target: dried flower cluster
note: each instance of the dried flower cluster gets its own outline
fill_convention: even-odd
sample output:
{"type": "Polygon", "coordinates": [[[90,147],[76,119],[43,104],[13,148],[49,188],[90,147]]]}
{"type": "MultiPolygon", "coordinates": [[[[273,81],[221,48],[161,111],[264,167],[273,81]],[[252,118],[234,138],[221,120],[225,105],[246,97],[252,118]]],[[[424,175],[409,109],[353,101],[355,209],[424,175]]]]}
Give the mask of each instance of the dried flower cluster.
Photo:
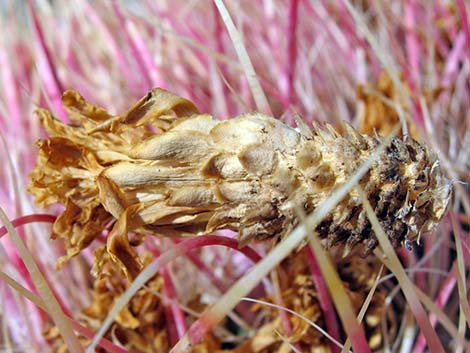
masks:
{"type": "MultiPolygon", "coordinates": [[[[167,319],[161,293],[163,285],[163,278],[157,274],[135,295],[124,310],[117,316],[113,325],[106,335],[108,339],[117,341],[130,352],[143,353],[162,353],[170,351],[171,346],[167,328],[167,319]]],[[[305,252],[300,252],[287,257],[280,266],[280,284],[284,305],[321,327],[325,327],[323,315],[319,303],[317,291],[313,283],[305,252]]],[[[208,335],[193,351],[200,353],[216,352],[225,353],[273,353],[288,352],[291,348],[276,332],[286,335],[277,309],[257,303],[251,308],[261,322],[254,334],[244,338],[243,342],[234,348],[220,349],[225,339],[223,334],[208,335]]],[[[120,269],[114,265],[104,247],[99,247],[95,252],[99,274],[90,290],[92,297],[91,305],[84,309],[79,320],[96,332],[105,318],[109,309],[128,287],[129,283],[120,269]]],[[[363,257],[357,255],[339,260],[336,266],[339,274],[356,310],[360,308],[371,289],[380,267],[380,261],[373,256],[363,257]]],[[[371,349],[379,349],[384,340],[382,321],[387,320],[387,339],[393,338],[396,333],[401,313],[390,309],[385,302],[388,292],[387,288],[378,286],[363,322],[371,349]]],[[[307,351],[331,353],[331,346],[323,334],[298,316],[290,316],[289,320],[293,331],[289,338],[289,344],[298,344],[307,351]]],[[[54,352],[63,353],[68,351],[56,327],[51,327],[46,333],[46,338],[54,342],[54,352]]],[[[201,302],[200,297],[194,297],[186,304],[195,311],[201,311],[206,305],[201,302]]],[[[148,264],[151,259],[148,253],[143,257],[144,264],[148,264]]],[[[85,346],[90,340],[80,337],[85,346]]]]}
{"type": "MultiPolygon", "coordinates": [[[[116,221],[107,237],[107,248],[110,255],[131,278],[142,269],[142,263],[132,246],[138,244],[145,234],[188,236],[202,234],[225,228],[238,230],[241,245],[251,240],[285,236],[298,222],[299,208],[308,213],[317,207],[364,162],[381,142],[380,138],[357,133],[352,127],[346,126],[347,137],[340,136],[331,126],[294,129],[273,118],[254,113],[221,122],[199,112],[191,102],[160,89],[154,89],[124,115],[112,116],[102,109],[89,104],[77,92],[69,91],[63,95],[63,102],[73,124],[67,125],[55,119],[46,110],[39,110],[39,116],[50,137],[40,142],[37,164],[31,174],[32,183],[29,188],[41,206],[59,202],[66,207],[53,226],[54,237],[65,238],[69,259],[91,243],[112,221],[116,221]],[[128,237],[129,232],[136,234],[131,243],[128,237]]],[[[432,230],[444,215],[452,185],[442,174],[435,156],[412,138],[395,138],[360,183],[394,246],[416,240],[424,232],[432,230]]],[[[367,253],[376,246],[377,241],[361,205],[360,196],[352,191],[317,228],[319,235],[325,239],[328,247],[344,245],[347,252],[357,247],[367,253]]]]}
{"type": "MultiPolygon", "coordinates": [[[[308,267],[305,252],[287,258],[281,265],[281,286],[283,290],[282,295],[285,306],[314,322],[321,327],[325,327],[324,321],[319,304],[317,291],[313,283],[311,273],[308,267]]],[[[380,267],[380,263],[375,257],[371,256],[364,258],[360,256],[352,256],[346,259],[341,259],[336,265],[339,274],[356,310],[358,311],[372,287],[380,267]]],[[[387,319],[387,339],[394,338],[400,317],[400,312],[388,310],[385,301],[387,294],[387,288],[379,287],[375,293],[363,322],[371,350],[379,349],[384,340],[382,322],[387,319]]],[[[238,353],[247,352],[257,353],[262,352],[287,352],[290,348],[274,331],[283,332],[280,318],[276,309],[260,305],[256,306],[268,317],[267,322],[257,332],[254,337],[233,351],[238,353]]],[[[331,352],[329,342],[321,333],[304,320],[296,316],[292,316],[290,320],[293,330],[293,334],[289,336],[289,343],[298,344],[307,351],[318,352],[331,352]]]]}
{"type": "MultiPolygon", "coordinates": [[[[378,80],[372,84],[364,85],[359,85],[357,89],[357,96],[359,101],[363,103],[361,111],[359,133],[371,135],[376,131],[381,135],[387,135],[393,130],[394,126],[400,122],[398,112],[399,108],[403,113],[410,113],[404,101],[403,93],[397,88],[389,75],[385,72],[380,75],[378,80]]],[[[414,139],[419,139],[419,135],[412,121],[406,121],[409,133],[414,139]]],[[[406,82],[402,80],[401,83],[404,88],[408,89],[406,82]]]]}
{"type": "MultiPolygon", "coordinates": [[[[166,353],[170,351],[171,345],[167,328],[167,320],[165,304],[161,295],[164,279],[158,274],[151,279],[139,291],[115,319],[113,326],[106,335],[108,339],[117,341],[130,352],[141,353],[166,353]]],[[[128,287],[130,283],[125,277],[120,268],[116,267],[104,247],[100,247],[95,250],[96,264],[99,274],[95,280],[90,291],[92,297],[90,305],[81,312],[80,319],[86,326],[96,332],[106,317],[109,310],[128,287]]],[[[46,337],[55,343],[54,353],[64,353],[69,351],[63,342],[56,327],[51,327],[46,333],[46,337]]],[[[195,352],[202,353],[214,352],[220,345],[213,336],[209,335],[195,348],[195,352]]],[[[151,254],[145,253],[142,258],[144,265],[148,264],[152,259],[151,254]]],[[[80,337],[85,345],[91,343],[88,339],[80,337]]],[[[99,348],[98,352],[106,352],[99,348]]]]}

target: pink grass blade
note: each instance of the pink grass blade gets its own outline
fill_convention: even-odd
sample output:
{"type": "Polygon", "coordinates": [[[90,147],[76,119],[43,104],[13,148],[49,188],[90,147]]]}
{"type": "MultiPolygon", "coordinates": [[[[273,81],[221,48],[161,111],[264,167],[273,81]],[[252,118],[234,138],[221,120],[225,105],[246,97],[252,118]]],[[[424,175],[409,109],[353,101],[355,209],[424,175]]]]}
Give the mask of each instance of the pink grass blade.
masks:
{"type": "MultiPolygon", "coordinates": [[[[279,282],[278,274],[276,270],[272,270],[270,275],[272,284],[274,288],[273,295],[275,304],[281,307],[285,306],[282,296],[280,287],[279,282]]],[[[278,310],[279,315],[281,320],[281,325],[283,329],[287,336],[292,336],[293,332],[292,326],[287,312],[283,310],[278,310]]],[[[294,346],[295,351],[301,352],[302,350],[299,344],[297,342],[294,346]]]]}
{"type": "MultiPolygon", "coordinates": [[[[174,324],[174,334],[172,338],[174,339],[173,344],[175,344],[179,338],[181,338],[187,330],[187,326],[186,319],[182,310],[181,310],[176,291],[170,272],[167,267],[168,266],[163,266],[159,271],[163,279],[164,283],[163,287],[164,305],[169,308],[168,316],[172,316],[172,320],[171,320],[174,324]]],[[[151,247],[152,251],[157,257],[161,255],[160,251],[155,247],[148,242],[149,246],[151,247]]]]}
{"type": "Polygon", "coordinates": [[[55,112],[60,119],[65,122],[69,122],[69,118],[63,107],[61,100],[61,95],[64,90],[57,74],[52,56],[47,45],[37,12],[35,10],[32,0],[28,1],[28,10],[33,23],[33,33],[37,41],[36,44],[38,48],[37,55],[38,55],[37,62],[38,73],[42,79],[44,84],[44,88],[55,112]]]}
{"type": "Polygon", "coordinates": [[[449,317],[448,314],[429,298],[429,296],[416,286],[414,286],[420,300],[427,309],[431,312],[434,317],[436,317],[440,324],[456,342],[456,343],[466,349],[466,351],[470,350],[470,342],[465,340],[465,338],[459,331],[455,325],[449,317]]]}
{"type": "MultiPolygon", "coordinates": [[[[310,247],[306,247],[307,258],[315,287],[318,297],[320,307],[322,311],[327,330],[330,335],[337,340],[340,340],[340,335],[338,323],[332,300],[326,284],[315,256],[310,247]]],[[[330,348],[333,353],[337,353],[340,351],[337,346],[330,342],[330,348]]]]}
{"type": "MultiPolygon", "coordinates": [[[[42,222],[47,223],[54,223],[56,216],[51,215],[47,214],[31,214],[33,215],[28,215],[20,217],[17,218],[11,221],[11,223],[15,228],[24,225],[32,223],[42,222]]],[[[4,226],[0,228],[0,238],[6,234],[8,233],[8,227],[4,226]]]]}
{"type": "Polygon", "coordinates": [[[411,74],[412,79],[411,83],[413,84],[412,91],[413,91],[420,86],[420,46],[419,42],[417,38],[416,25],[416,5],[415,0],[411,0],[405,3],[405,18],[404,18],[406,33],[405,43],[406,43],[409,70],[411,74]]]}
{"type": "MultiPolygon", "coordinates": [[[[449,270],[449,275],[443,284],[433,305],[436,309],[441,311],[446,304],[450,296],[453,292],[457,281],[456,277],[456,273],[457,267],[455,262],[450,271],[449,270]]],[[[423,353],[426,347],[426,340],[422,332],[420,334],[413,349],[413,353],[423,353]]],[[[454,337],[459,337],[457,330],[451,324],[449,327],[449,323],[442,323],[449,333],[454,337]]],[[[432,324],[434,328],[438,320],[438,316],[433,312],[430,317],[431,324],[432,324]]],[[[420,300],[424,303],[427,298],[426,294],[420,290],[418,293],[420,300]]],[[[441,319],[446,317],[442,311],[441,319]]]]}
{"type": "Polygon", "coordinates": [[[11,238],[21,256],[38,291],[46,306],[48,312],[55,324],[57,326],[71,353],[80,353],[84,351],[68,320],[60,306],[47,282],[40,271],[31,254],[26,247],[1,207],[0,208],[0,219],[8,230],[11,238]]]}
{"type": "Polygon", "coordinates": [[[188,253],[187,256],[190,261],[209,279],[213,286],[214,286],[221,292],[223,292],[227,290],[230,286],[225,282],[219,278],[214,274],[213,270],[208,267],[197,255],[192,253],[188,253]]]}
{"type": "Polygon", "coordinates": [[[362,352],[364,353],[371,352],[362,327],[359,324],[356,318],[351,301],[347,294],[336,270],[333,265],[331,260],[321,244],[320,240],[316,234],[312,234],[309,238],[309,245],[316,258],[331,295],[332,299],[335,304],[337,311],[347,335],[355,352],[362,352]]]}
{"type": "MultiPolygon", "coordinates": [[[[81,2],[86,19],[89,19],[92,24],[96,27],[98,32],[104,38],[103,42],[107,45],[113,57],[116,61],[122,74],[124,80],[130,84],[135,86],[134,76],[130,67],[124,55],[122,50],[116,40],[113,34],[105,22],[100,16],[98,12],[87,1],[81,2]]],[[[82,21],[86,21],[83,18],[82,21]]]]}
{"type": "Polygon", "coordinates": [[[467,59],[470,59],[470,25],[469,20],[468,1],[467,3],[463,0],[457,0],[457,6],[460,17],[462,22],[462,26],[466,37],[467,51],[467,59]]]}
{"type": "MultiPolygon", "coordinates": [[[[20,99],[17,84],[14,78],[14,69],[11,62],[10,54],[10,50],[8,50],[5,36],[10,31],[5,31],[0,34],[0,68],[3,91],[7,105],[10,117],[8,125],[8,129],[14,134],[20,132],[23,126],[20,99]]],[[[0,25],[4,26],[3,20],[0,25]]]]}
{"type": "Polygon", "coordinates": [[[290,0],[289,5],[289,16],[287,33],[288,47],[287,54],[288,54],[286,67],[285,70],[285,74],[287,83],[286,87],[284,91],[285,99],[287,106],[290,106],[293,102],[295,73],[297,57],[297,32],[298,22],[299,0],[290,0]]]}
{"type": "Polygon", "coordinates": [[[128,26],[130,22],[123,14],[119,5],[118,2],[113,1],[111,5],[116,16],[120,24],[120,28],[122,28],[122,33],[125,41],[131,52],[133,59],[135,60],[140,74],[136,76],[143,80],[141,85],[143,90],[148,90],[152,88],[152,83],[148,74],[147,73],[147,69],[153,70],[152,68],[146,67],[146,62],[144,57],[143,59],[142,52],[145,55],[145,48],[143,52],[142,50],[142,40],[138,34],[133,36],[130,35],[128,26]]]}

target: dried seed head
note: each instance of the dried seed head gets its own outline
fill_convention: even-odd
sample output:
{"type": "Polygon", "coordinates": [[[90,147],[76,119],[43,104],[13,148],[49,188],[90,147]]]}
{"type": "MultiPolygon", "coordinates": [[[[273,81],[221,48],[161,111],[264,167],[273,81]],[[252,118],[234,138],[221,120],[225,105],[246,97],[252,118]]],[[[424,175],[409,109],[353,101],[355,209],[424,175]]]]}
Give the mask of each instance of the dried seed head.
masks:
{"type": "MultiPolygon", "coordinates": [[[[125,115],[114,117],[86,102],[76,92],[65,92],[64,103],[75,125],[66,125],[56,120],[47,111],[39,110],[43,124],[51,137],[39,144],[40,150],[37,164],[31,174],[32,183],[29,188],[41,206],[59,202],[65,205],[65,210],[54,225],[54,234],[66,239],[69,258],[91,243],[110,221],[117,220],[107,238],[108,252],[130,276],[136,275],[142,266],[127,237],[129,231],[142,235],[152,233],[165,236],[202,234],[225,228],[239,230],[240,242],[286,235],[298,223],[297,208],[313,211],[366,160],[381,142],[380,138],[362,135],[347,126],[348,137],[341,136],[330,126],[316,126],[311,133],[301,133],[275,119],[254,113],[220,122],[207,115],[200,115],[192,103],[163,90],[155,89],[142,99],[125,115]]],[[[443,216],[449,200],[451,186],[439,167],[436,157],[424,146],[411,139],[394,138],[366,176],[360,181],[385,231],[394,245],[418,239],[421,233],[432,230],[443,216]]],[[[349,248],[373,249],[377,242],[362,206],[359,196],[353,189],[316,228],[320,236],[327,239],[327,246],[345,245],[349,248]]]]}

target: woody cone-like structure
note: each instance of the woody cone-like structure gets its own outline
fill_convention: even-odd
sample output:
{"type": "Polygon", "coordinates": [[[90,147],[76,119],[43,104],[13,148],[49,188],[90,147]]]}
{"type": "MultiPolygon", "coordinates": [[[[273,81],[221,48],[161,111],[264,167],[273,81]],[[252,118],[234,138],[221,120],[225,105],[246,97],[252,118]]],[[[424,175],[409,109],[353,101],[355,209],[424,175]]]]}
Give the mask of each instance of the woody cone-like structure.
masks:
{"type": "MultiPolygon", "coordinates": [[[[116,220],[107,238],[107,251],[131,279],[142,269],[142,262],[133,248],[147,233],[164,236],[193,236],[208,233],[218,229],[232,229],[238,231],[241,245],[251,240],[285,236],[299,221],[299,212],[309,213],[317,207],[364,162],[381,142],[381,137],[358,134],[351,126],[346,126],[346,136],[341,136],[330,126],[309,128],[300,122],[297,130],[273,118],[256,113],[247,114],[225,121],[220,121],[199,112],[191,102],[161,89],[154,89],[124,115],[114,116],[88,103],[77,92],[69,91],[63,95],[63,102],[72,123],[68,125],[54,119],[48,111],[39,109],[38,114],[50,137],[39,142],[39,154],[36,166],[32,172],[30,189],[39,205],[44,206],[59,202],[66,208],[54,224],[53,235],[65,239],[68,254],[61,262],[77,254],[91,243],[112,221],[116,220]],[[129,241],[128,232],[136,233],[136,237],[129,241]]],[[[425,146],[407,137],[394,139],[359,184],[366,193],[387,235],[395,246],[417,240],[422,233],[432,230],[443,216],[449,200],[451,185],[443,175],[435,156],[425,146]]],[[[376,246],[377,241],[362,206],[359,194],[353,190],[316,229],[328,247],[343,245],[346,251],[358,248],[367,253],[376,246]]]]}

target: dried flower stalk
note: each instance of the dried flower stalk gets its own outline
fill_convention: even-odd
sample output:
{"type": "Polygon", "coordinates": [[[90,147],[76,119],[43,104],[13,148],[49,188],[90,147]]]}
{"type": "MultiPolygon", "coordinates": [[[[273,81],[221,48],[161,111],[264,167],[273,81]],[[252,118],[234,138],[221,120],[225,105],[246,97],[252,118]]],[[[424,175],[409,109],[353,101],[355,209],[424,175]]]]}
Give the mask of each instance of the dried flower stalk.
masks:
{"type": "MultiPolygon", "coordinates": [[[[113,260],[119,263],[127,275],[133,277],[142,269],[142,263],[132,246],[138,244],[145,234],[193,236],[224,228],[238,230],[241,245],[251,240],[285,236],[298,222],[298,207],[309,213],[321,204],[336,187],[345,181],[381,142],[380,137],[362,135],[346,125],[346,137],[339,135],[331,126],[294,129],[275,119],[255,113],[243,115],[223,122],[200,113],[191,102],[161,89],[154,89],[124,115],[114,116],[88,103],[77,92],[69,91],[63,95],[63,102],[73,124],[67,125],[55,119],[45,110],[38,111],[43,125],[51,137],[38,143],[40,149],[36,167],[32,170],[30,190],[36,197],[37,203],[44,206],[60,201],[66,208],[54,224],[53,235],[65,239],[68,253],[63,261],[77,254],[94,240],[111,221],[116,221],[107,237],[107,249],[113,260]],[[129,232],[136,234],[131,242],[128,237],[129,232]]],[[[417,240],[421,234],[432,230],[445,213],[452,186],[443,175],[435,156],[423,145],[410,138],[394,138],[386,151],[360,183],[394,246],[417,240]]],[[[347,251],[358,248],[367,253],[376,246],[377,242],[356,191],[352,191],[316,229],[328,247],[343,245],[347,251]]]]}

